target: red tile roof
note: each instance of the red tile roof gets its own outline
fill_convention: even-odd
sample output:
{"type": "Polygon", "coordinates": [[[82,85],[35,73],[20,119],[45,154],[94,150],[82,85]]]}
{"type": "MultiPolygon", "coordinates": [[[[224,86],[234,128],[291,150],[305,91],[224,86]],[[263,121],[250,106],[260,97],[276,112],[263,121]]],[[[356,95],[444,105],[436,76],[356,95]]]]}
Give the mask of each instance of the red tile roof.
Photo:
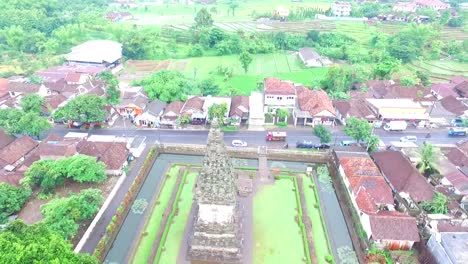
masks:
{"type": "Polygon", "coordinates": [[[6,146],[11,143],[15,140],[15,137],[9,135],[5,133],[6,132],[2,129],[0,129],[0,149],[6,146]]]}
{"type": "Polygon", "coordinates": [[[468,81],[466,80],[458,84],[454,87],[454,89],[460,96],[464,97],[468,97],[468,81]]]}
{"type": "Polygon", "coordinates": [[[129,150],[126,147],[126,142],[100,142],[82,141],[78,143],[77,148],[78,153],[95,157],[100,161],[104,162],[107,170],[119,170],[125,162],[127,158],[129,150]]]}
{"type": "Polygon", "coordinates": [[[452,148],[446,155],[446,156],[450,162],[456,166],[462,167],[464,166],[468,166],[468,156],[459,148],[452,148]]]}
{"type": "Polygon", "coordinates": [[[2,78],[0,78],[0,98],[7,95],[8,93],[8,83],[9,83],[8,79],[2,78]]]}
{"type": "Polygon", "coordinates": [[[168,104],[165,109],[163,115],[164,117],[167,113],[172,112],[176,114],[179,114],[184,104],[183,102],[179,101],[175,101],[173,102],[168,104]]]}
{"type": "Polygon", "coordinates": [[[403,154],[399,151],[381,151],[372,153],[372,156],[375,162],[380,168],[385,176],[394,188],[399,192],[403,192],[407,193],[417,202],[432,200],[433,196],[433,189],[427,181],[403,154]]]}
{"type": "Polygon", "coordinates": [[[372,234],[372,238],[375,240],[391,240],[408,241],[419,242],[420,240],[416,219],[415,218],[399,212],[395,211],[382,211],[377,214],[370,216],[370,222],[372,234]]]}
{"type": "Polygon", "coordinates": [[[280,95],[296,95],[294,85],[292,82],[288,81],[283,81],[279,79],[270,77],[264,79],[264,84],[265,94],[280,95]]]}
{"type": "Polygon", "coordinates": [[[54,110],[58,108],[60,104],[61,104],[67,100],[67,97],[63,96],[65,95],[57,94],[53,94],[55,95],[51,95],[44,98],[45,100],[43,107],[43,111],[45,112],[49,112],[50,110],[54,110]]]}
{"type": "Polygon", "coordinates": [[[464,195],[468,195],[468,177],[460,171],[458,170],[445,174],[444,177],[459,191],[464,195]]]}
{"type": "Polygon", "coordinates": [[[14,171],[16,172],[5,172],[1,174],[0,175],[0,182],[6,183],[12,185],[18,186],[21,184],[19,183],[22,178],[24,178],[24,173],[22,172],[18,172],[14,171]]]}
{"type": "Polygon", "coordinates": [[[390,188],[374,163],[369,157],[342,157],[339,161],[349,182],[354,194],[356,197],[356,202],[361,211],[370,214],[377,213],[379,209],[378,205],[394,204],[392,192],[390,188]]]}
{"type": "Polygon", "coordinates": [[[333,100],[333,104],[337,111],[345,118],[349,117],[354,116],[358,118],[362,118],[370,120],[374,120],[376,119],[375,115],[372,111],[368,106],[365,100],[361,99],[352,99],[350,100],[333,100]]]}
{"type": "Polygon", "coordinates": [[[203,111],[204,99],[204,98],[198,96],[194,96],[194,97],[189,98],[185,103],[182,109],[181,108],[181,113],[185,113],[191,111],[203,111]]]}
{"type": "Polygon", "coordinates": [[[448,111],[457,115],[461,115],[465,113],[464,112],[468,110],[468,106],[467,106],[462,102],[458,100],[452,95],[444,97],[441,101],[440,101],[443,107],[444,108],[448,111]]]}
{"type": "Polygon", "coordinates": [[[2,149],[0,151],[0,159],[11,165],[23,157],[35,148],[38,144],[39,143],[28,136],[24,136],[22,137],[17,139],[2,149]]]}
{"type": "Polygon", "coordinates": [[[308,88],[302,86],[296,88],[299,106],[300,110],[309,112],[311,116],[315,116],[321,112],[326,111],[330,112],[331,114],[335,115],[335,110],[332,101],[324,90],[311,90],[308,88]]]}
{"type": "Polygon", "coordinates": [[[74,73],[68,73],[65,78],[65,81],[69,83],[78,83],[80,81],[81,75],[82,74],[78,73],[72,72],[74,73]]]}
{"type": "Polygon", "coordinates": [[[231,102],[231,106],[229,114],[230,117],[236,116],[243,117],[247,117],[249,112],[249,97],[247,96],[233,96],[231,102]]]}

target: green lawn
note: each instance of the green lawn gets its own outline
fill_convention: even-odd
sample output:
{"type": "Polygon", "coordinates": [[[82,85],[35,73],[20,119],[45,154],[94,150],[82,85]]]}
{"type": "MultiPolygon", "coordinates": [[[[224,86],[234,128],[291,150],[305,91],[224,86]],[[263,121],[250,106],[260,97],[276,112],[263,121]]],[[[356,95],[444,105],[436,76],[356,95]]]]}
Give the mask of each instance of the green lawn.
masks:
{"type": "Polygon", "coordinates": [[[296,199],[292,180],[286,179],[280,179],[275,181],[274,185],[262,187],[258,192],[254,198],[253,210],[254,214],[254,240],[253,263],[258,264],[276,264],[289,263],[293,264],[300,263],[304,263],[305,256],[302,238],[300,229],[294,218],[298,215],[296,204],[296,199]]]}
{"type": "Polygon", "coordinates": [[[175,186],[178,174],[179,174],[180,168],[179,166],[172,166],[168,172],[170,176],[166,179],[158,196],[158,199],[153,208],[144,230],[147,235],[142,237],[137,249],[133,258],[133,263],[146,263],[147,260],[151,253],[151,249],[161,224],[162,218],[162,213],[167,207],[173,190],[175,186]]]}
{"type": "Polygon", "coordinates": [[[162,253],[161,257],[158,263],[162,264],[171,263],[177,263],[177,257],[179,253],[182,240],[184,235],[185,229],[192,204],[193,196],[194,195],[193,190],[198,173],[188,173],[185,184],[181,185],[183,188],[180,197],[179,201],[177,203],[178,210],[178,214],[174,217],[172,222],[169,227],[169,232],[166,240],[164,245],[165,249],[162,253]]]}
{"type": "Polygon", "coordinates": [[[326,263],[326,256],[331,254],[330,250],[328,247],[328,239],[323,220],[320,214],[320,206],[316,209],[315,204],[320,205],[320,203],[316,198],[317,193],[315,188],[310,187],[316,185],[310,177],[303,177],[303,186],[309,217],[312,223],[312,233],[314,241],[314,245],[316,252],[318,263],[326,263]]]}

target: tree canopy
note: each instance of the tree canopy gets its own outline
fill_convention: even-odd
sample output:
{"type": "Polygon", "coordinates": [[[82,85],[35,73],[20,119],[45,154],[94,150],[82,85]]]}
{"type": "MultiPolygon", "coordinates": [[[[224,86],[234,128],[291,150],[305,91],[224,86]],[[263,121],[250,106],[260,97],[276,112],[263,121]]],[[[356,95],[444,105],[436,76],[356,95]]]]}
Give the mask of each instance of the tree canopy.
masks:
{"type": "Polygon", "coordinates": [[[6,221],[8,216],[20,210],[30,195],[31,195],[31,190],[23,188],[14,186],[6,183],[0,183],[0,224],[4,224],[6,221]]]}
{"type": "Polygon", "coordinates": [[[353,116],[353,117],[348,118],[346,121],[346,125],[344,129],[344,132],[349,136],[353,138],[357,141],[359,142],[367,140],[371,135],[372,133],[372,127],[368,122],[367,120],[363,119],[359,119],[353,116]]]}
{"type": "Polygon", "coordinates": [[[331,142],[332,138],[332,132],[323,125],[319,124],[317,126],[316,124],[313,130],[314,135],[318,137],[319,138],[321,143],[327,143],[331,142]]]}
{"type": "Polygon", "coordinates": [[[239,56],[239,61],[241,62],[242,68],[243,68],[245,73],[247,73],[249,65],[250,65],[253,60],[253,59],[250,53],[246,51],[243,51],[239,56]]]}
{"type": "Polygon", "coordinates": [[[227,104],[226,103],[223,103],[219,104],[214,104],[208,108],[208,114],[209,120],[214,120],[212,119],[217,118],[218,122],[223,125],[223,121],[228,110],[227,108],[227,104]]]}
{"type": "Polygon", "coordinates": [[[119,84],[119,82],[117,78],[113,75],[111,71],[103,71],[99,76],[99,77],[106,85],[106,98],[109,104],[115,104],[119,103],[120,99],[120,91],[118,90],[119,84]]]}
{"type": "Polygon", "coordinates": [[[151,100],[158,99],[165,102],[171,102],[176,100],[180,100],[184,101],[189,93],[194,94],[199,94],[197,86],[194,82],[190,80],[180,72],[167,70],[163,70],[153,74],[149,77],[138,82],[137,83],[138,85],[142,85],[146,93],[147,93],[151,100]]]}
{"type": "Polygon", "coordinates": [[[77,194],[74,194],[67,198],[61,198],[55,199],[41,206],[41,213],[43,214],[44,218],[43,222],[51,229],[59,234],[64,238],[67,239],[74,237],[78,230],[80,222],[92,218],[99,209],[103,201],[103,197],[99,189],[86,189],[77,194]]]}
{"type": "Polygon", "coordinates": [[[107,104],[104,99],[96,95],[80,95],[73,99],[64,106],[58,109],[54,114],[54,119],[64,119],[86,123],[101,122],[105,122],[107,114],[103,107],[107,104]]]}
{"type": "Polygon", "coordinates": [[[421,154],[421,158],[418,164],[418,165],[420,172],[425,174],[426,175],[433,173],[436,170],[437,166],[438,156],[436,152],[436,150],[432,144],[426,142],[422,147],[420,152],[421,154]]]}
{"type": "Polygon", "coordinates": [[[42,192],[46,194],[53,192],[55,187],[64,184],[66,177],[81,183],[86,182],[101,182],[106,179],[105,166],[103,162],[97,162],[95,157],[83,155],[76,155],[69,157],[56,160],[46,159],[39,160],[33,163],[26,172],[24,177],[21,181],[23,185],[42,188],[42,192]]]}
{"type": "Polygon", "coordinates": [[[77,254],[73,252],[72,245],[55,232],[50,229],[47,225],[42,223],[30,225],[27,225],[20,221],[15,221],[7,225],[6,229],[0,230],[0,248],[2,248],[0,255],[1,262],[12,264],[35,263],[55,263],[53,264],[64,263],[97,264],[98,262],[94,257],[84,254],[77,254]]]}
{"type": "Polygon", "coordinates": [[[437,192],[435,192],[434,197],[432,201],[426,201],[422,203],[422,208],[427,212],[431,214],[447,214],[448,212],[448,208],[447,206],[450,200],[448,197],[441,193],[437,192]]]}
{"type": "Polygon", "coordinates": [[[199,10],[195,18],[195,24],[197,28],[211,27],[213,24],[213,20],[211,15],[206,8],[203,8],[199,10]]]}
{"type": "Polygon", "coordinates": [[[21,107],[24,112],[31,112],[39,114],[41,112],[43,104],[44,104],[44,98],[36,94],[27,94],[22,97],[20,103],[21,107]]]}
{"type": "MultiPolygon", "coordinates": [[[[12,108],[8,108],[6,109],[0,109],[0,127],[5,129],[6,133],[13,135],[14,134],[23,134],[35,137],[41,136],[42,132],[46,131],[52,127],[51,123],[44,117],[38,116],[40,114],[32,111],[28,112],[12,108]]],[[[29,110],[33,110],[30,107],[29,110]]]]}

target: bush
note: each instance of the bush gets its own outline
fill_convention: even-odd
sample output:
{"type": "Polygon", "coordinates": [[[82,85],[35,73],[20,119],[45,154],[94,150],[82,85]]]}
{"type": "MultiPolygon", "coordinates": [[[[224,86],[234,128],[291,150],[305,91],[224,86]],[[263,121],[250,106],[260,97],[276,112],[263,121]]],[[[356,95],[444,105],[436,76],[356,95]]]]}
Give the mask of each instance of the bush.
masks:
{"type": "Polygon", "coordinates": [[[191,57],[199,57],[203,56],[203,47],[199,44],[195,44],[197,45],[191,46],[191,47],[188,54],[191,57]]]}
{"type": "Polygon", "coordinates": [[[285,122],[279,122],[278,121],[277,126],[282,128],[287,127],[287,123],[285,122]]]}
{"type": "Polygon", "coordinates": [[[333,261],[333,256],[331,255],[327,255],[325,258],[325,259],[328,263],[332,263],[333,261]]]}
{"type": "Polygon", "coordinates": [[[453,18],[451,18],[448,22],[448,26],[453,27],[461,27],[463,24],[464,20],[462,16],[459,17],[453,18]]]}

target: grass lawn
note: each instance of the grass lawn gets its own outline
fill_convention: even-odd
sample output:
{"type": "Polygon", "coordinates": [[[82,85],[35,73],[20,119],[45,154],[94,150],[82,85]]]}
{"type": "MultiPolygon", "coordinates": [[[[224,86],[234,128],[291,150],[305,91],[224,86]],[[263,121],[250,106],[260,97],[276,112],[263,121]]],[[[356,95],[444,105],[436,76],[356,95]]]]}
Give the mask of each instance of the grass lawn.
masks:
{"type": "Polygon", "coordinates": [[[303,187],[308,211],[312,224],[312,233],[314,241],[314,245],[316,252],[318,263],[327,263],[325,257],[331,254],[327,241],[328,241],[327,234],[323,225],[325,224],[322,219],[320,215],[320,207],[315,208],[315,204],[321,204],[317,200],[315,195],[318,195],[315,188],[311,188],[310,186],[315,186],[315,184],[310,177],[303,177],[303,187]]]}
{"type": "Polygon", "coordinates": [[[162,214],[168,205],[172,192],[175,186],[178,174],[179,174],[180,168],[179,166],[172,166],[167,173],[171,176],[166,179],[158,196],[158,199],[153,208],[147,223],[144,231],[147,235],[142,237],[134,256],[133,261],[135,263],[146,263],[147,260],[151,253],[151,249],[161,224],[162,218],[162,214]]]}
{"type": "Polygon", "coordinates": [[[253,263],[258,264],[276,264],[289,263],[293,264],[300,263],[304,263],[305,256],[302,238],[300,229],[294,218],[297,216],[296,200],[293,181],[288,179],[280,179],[275,181],[275,184],[271,186],[265,186],[258,192],[254,198],[253,208],[254,216],[254,240],[253,263]]]}
{"type": "Polygon", "coordinates": [[[161,257],[158,263],[164,264],[167,263],[177,263],[177,257],[179,253],[182,240],[184,235],[185,229],[192,204],[193,196],[194,194],[192,190],[195,184],[197,173],[189,173],[187,176],[186,183],[180,186],[183,187],[180,198],[177,204],[178,210],[178,214],[174,217],[172,222],[169,227],[169,232],[165,244],[164,243],[165,250],[162,252],[161,257]]]}

